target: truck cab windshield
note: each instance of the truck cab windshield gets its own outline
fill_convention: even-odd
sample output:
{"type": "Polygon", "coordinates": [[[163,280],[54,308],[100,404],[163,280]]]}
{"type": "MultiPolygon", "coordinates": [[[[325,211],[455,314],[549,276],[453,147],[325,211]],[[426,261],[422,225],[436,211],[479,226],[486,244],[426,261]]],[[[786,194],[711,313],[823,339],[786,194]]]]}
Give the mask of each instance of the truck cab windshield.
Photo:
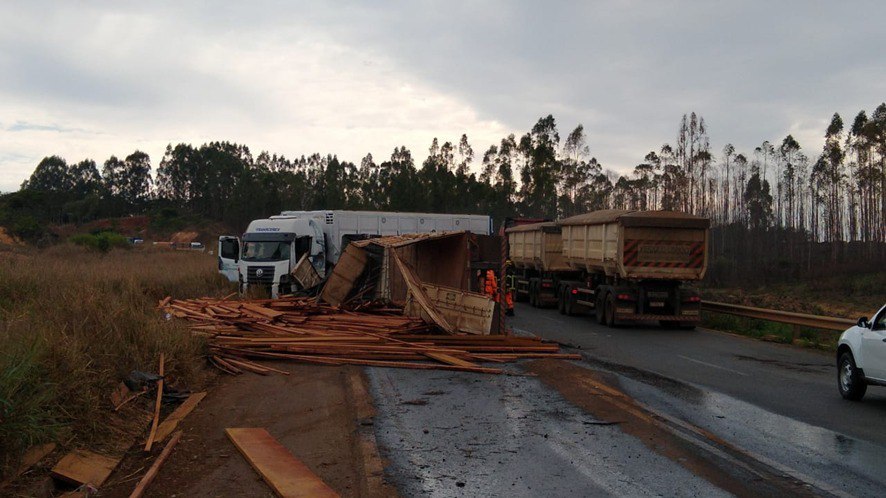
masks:
{"type": "Polygon", "coordinates": [[[245,261],[277,261],[288,260],[290,256],[290,243],[277,241],[247,241],[244,245],[242,259],[245,261]]]}

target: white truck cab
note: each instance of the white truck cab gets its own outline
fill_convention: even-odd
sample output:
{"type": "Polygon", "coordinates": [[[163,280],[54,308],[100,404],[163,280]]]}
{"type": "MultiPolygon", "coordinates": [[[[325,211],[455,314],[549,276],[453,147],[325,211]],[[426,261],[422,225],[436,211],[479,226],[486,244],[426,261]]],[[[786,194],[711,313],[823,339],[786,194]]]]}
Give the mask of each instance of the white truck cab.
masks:
{"type": "Polygon", "coordinates": [[[840,393],[844,398],[856,401],[862,399],[866,391],[868,385],[877,385],[886,386],[886,306],[883,306],[869,322],[866,317],[860,318],[856,325],[848,329],[840,336],[837,349],[838,387],[840,393]]]}
{"type": "Polygon", "coordinates": [[[291,273],[305,254],[319,277],[323,278],[334,265],[349,241],[381,236],[450,231],[468,231],[488,236],[492,231],[491,217],[483,215],[470,215],[353,211],[284,211],[280,215],[252,221],[241,238],[228,235],[219,237],[218,258],[219,272],[233,282],[238,282],[242,293],[251,285],[259,285],[270,288],[272,297],[295,290],[291,273]]]}

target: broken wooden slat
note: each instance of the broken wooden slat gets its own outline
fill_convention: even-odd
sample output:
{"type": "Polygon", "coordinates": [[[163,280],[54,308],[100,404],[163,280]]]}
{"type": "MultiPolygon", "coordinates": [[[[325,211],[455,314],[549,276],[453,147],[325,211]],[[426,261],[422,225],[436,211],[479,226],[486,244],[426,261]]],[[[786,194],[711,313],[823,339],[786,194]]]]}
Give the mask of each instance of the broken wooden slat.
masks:
{"type": "Polygon", "coordinates": [[[188,415],[199,403],[206,395],[206,392],[199,392],[191,395],[166,418],[158,427],[154,438],[155,442],[163,441],[167,436],[173,432],[182,419],[188,415]]]}
{"type": "Polygon", "coordinates": [[[338,497],[339,495],[316,475],[303,463],[296,458],[264,429],[260,428],[227,428],[226,434],[244,457],[279,497],[302,497],[309,498],[338,497]]]}
{"type": "Polygon", "coordinates": [[[164,380],[163,381],[165,358],[164,353],[160,352],[159,369],[159,374],[160,378],[157,383],[157,394],[154,415],[149,435],[144,448],[146,452],[150,452],[156,433],[159,421],[160,411],[162,399],[163,386],[164,380]]]}
{"type": "Polygon", "coordinates": [[[53,477],[78,486],[88,484],[98,487],[102,485],[117,465],[121,459],[102,455],[86,450],[75,450],[64,456],[50,472],[53,477]]]}
{"type": "Polygon", "coordinates": [[[153,480],[159,472],[160,467],[165,462],[172,450],[181,438],[182,431],[175,432],[175,434],[166,445],[161,453],[143,477],[130,495],[130,498],[140,498],[144,493],[147,487],[153,480]]]}

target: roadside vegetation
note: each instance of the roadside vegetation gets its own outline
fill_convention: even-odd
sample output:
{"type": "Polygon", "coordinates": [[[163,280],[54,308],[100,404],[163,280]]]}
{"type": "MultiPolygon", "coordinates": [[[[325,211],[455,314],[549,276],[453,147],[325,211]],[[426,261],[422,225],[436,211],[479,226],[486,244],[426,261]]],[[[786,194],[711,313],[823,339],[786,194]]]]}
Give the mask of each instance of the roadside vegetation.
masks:
{"type": "Polygon", "coordinates": [[[840,334],[838,331],[831,331],[811,329],[806,327],[800,327],[795,331],[792,325],[778,323],[762,320],[712,313],[703,313],[703,326],[710,329],[742,335],[765,341],[787,344],[793,344],[799,346],[830,351],[834,351],[840,334]]]}
{"type": "Polygon", "coordinates": [[[159,300],[168,295],[179,297],[220,296],[231,291],[229,284],[215,272],[215,259],[203,253],[112,249],[107,253],[65,243],[41,251],[21,249],[0,251],[0,469],[13,465],[24,450],[31,445],[53,441],[66,445],[91,446],[113,437],[112,429],[104,423],[110,411],[109,394],[131,370],[156,371],[160,352],[166,354],[166,372],[181,385],[197,387],[203,379],[202,341],[191,336],[179,321],[166,321],[155,309],[159,300]]]}
{"type": "MultiPolygon", "coordinates": [[[[704,299],[748,306],[855,320],[863,316],[870,319],[876,311],[886,303],[886,272],[871,269],[869,273],[857,275],[839,275],[805,280],[794,284],[783,283],[746,289],[734,288],[714,288],[709,284],[701,289],[704,299]]],[[[703,313],[703,325],[708,328],[739,334],[779,343],[794,343],[801,346],[833,350],[841,332],[818,330],[802,327],[796,330],[790,325],[713,313],[703,313]]]]}

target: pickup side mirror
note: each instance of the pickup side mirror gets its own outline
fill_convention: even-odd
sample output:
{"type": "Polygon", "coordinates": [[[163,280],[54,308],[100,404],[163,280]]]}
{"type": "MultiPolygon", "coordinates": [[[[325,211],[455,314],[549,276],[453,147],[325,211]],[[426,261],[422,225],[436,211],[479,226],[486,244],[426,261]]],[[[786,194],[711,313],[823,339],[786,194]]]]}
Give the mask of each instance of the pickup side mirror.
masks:
{"type": "Polygon", "coordinates": [[[867,317],[860,317],[857,323],[857,326],[861,328],[870,328],[867,317]]]}

